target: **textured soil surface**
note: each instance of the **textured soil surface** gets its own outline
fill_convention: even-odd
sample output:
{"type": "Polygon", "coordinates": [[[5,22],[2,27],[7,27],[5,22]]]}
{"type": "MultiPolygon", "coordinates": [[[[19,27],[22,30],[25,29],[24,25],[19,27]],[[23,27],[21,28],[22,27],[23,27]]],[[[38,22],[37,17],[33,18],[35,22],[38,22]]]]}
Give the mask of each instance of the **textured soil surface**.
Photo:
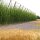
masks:
{"type": "Polygon", "coordinates": [[[40,29],[40,20],[36,20],[38,21],[34,21],[22,23],[13,24],[5,25],[0,25],[0,29],[16,29],[14,28],[19,29],[40,29]]]}

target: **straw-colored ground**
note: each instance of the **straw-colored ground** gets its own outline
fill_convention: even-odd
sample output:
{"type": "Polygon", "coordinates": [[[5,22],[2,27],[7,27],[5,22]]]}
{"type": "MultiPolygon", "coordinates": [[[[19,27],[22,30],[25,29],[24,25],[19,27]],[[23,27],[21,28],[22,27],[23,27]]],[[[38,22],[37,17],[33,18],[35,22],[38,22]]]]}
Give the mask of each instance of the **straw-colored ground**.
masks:
{"type": "Polygon", "coordinates": [[[0,30],[0,40],[40,40],[40,30],[18,30],[14,29],[16,30],[0,30]]]}
{"type": "Polygon", "coordinates": [[[17,25],[15,24],[14,26],[13,25],[10,25],[10,26],[6,25],[5,26],[0,26],[0,40],[40,40],[40,20],[37,21],[29,22],[28,23],[18,24],[17,25]],[[37,27],[38,28],[38,30],[37,29],[33,30],[31,29],[31,30],[26,30],[27,28],[26,27],[30,27],[31,28],[31,27],[37,27]],[[19,26],[17,27],[18,28],[18,27],[23,27],[23,25],[25,30],[17,29],[13,27],[19,26]],[[36,26],[32,26],[32,25],[36,25],[36,26]],[[25,26],[27,26],[25,27],[25,26]],[[29,25],[30,24],[30,25],[29,25]],[[25,28],[26,28],[26,29],[25,28]]]}

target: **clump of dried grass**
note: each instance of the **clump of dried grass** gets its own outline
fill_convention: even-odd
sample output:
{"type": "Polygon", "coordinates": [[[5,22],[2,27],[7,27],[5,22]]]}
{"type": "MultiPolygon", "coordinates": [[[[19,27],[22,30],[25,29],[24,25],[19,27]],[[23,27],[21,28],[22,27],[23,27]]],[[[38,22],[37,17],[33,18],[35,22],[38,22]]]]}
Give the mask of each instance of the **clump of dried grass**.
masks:
{"type": "Polygon", "coordinates": [[[40,40],[40,31],[34,31],[22,30],[0,30],[0,40],[40,40]]]}

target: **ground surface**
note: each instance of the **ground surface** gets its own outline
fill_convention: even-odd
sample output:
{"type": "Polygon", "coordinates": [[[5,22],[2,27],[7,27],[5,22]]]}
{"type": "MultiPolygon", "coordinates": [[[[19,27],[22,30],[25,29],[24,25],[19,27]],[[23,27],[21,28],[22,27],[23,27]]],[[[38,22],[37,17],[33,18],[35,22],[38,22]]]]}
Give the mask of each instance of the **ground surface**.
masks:
{"type": "Polygon", "coordinates": [[[34,21],[22,23],[14,24],[4,25],[0,25],[0,29],[15,29],[13,28],[22,29],[40,29],[40,20],[36,20],[38,21],[34,21]]]}

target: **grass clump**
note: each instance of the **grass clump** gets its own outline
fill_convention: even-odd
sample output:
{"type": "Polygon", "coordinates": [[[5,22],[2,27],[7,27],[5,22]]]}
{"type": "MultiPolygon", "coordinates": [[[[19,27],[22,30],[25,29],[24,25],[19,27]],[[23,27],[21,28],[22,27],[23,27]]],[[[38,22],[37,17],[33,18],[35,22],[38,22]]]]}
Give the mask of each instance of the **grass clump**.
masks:
{"type": "Polygon", "coordinates": [[[0,40],[40,40],[40,29],[39,31],[37,30],[22,30],[20,29],[21,30],[17,29],[12,30],[14,29],[11,30],[6,29],[8,30],[2,30],[1,28],[0,33],[0,40]]]}
{"type": "Polygon", "coordinates": [[[8,7],[4,5],[0,4],[0,24],[5,24],[18,22],[25,22],[29,21],[36,20],[36,18],[37,18],[35,14],[31,12],[27,12],[27,11],[20,8],[15,7],[11,8],[13,7],[8,7]]]}

